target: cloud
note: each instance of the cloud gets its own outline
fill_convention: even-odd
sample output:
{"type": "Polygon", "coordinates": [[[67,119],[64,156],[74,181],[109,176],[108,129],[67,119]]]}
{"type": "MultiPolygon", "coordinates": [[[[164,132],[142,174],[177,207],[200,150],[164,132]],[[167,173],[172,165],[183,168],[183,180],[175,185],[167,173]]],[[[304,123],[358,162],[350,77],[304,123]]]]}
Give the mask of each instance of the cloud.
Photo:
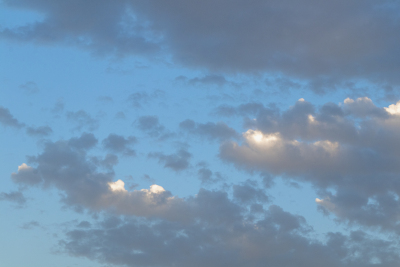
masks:
{"type": "Polygon", "coordinates": [[[210,122],[202,124],[203,123],[196,123],[192,120],[188,119],[182,122],[178,125],[181,129],[186,131],[191,134],[197,135],[201,137],[204,137],[210,140],[216,140],[223,141],[234,138],[238,138],[238,133],[234,129],[229,127],[225,123],[221,122],[216,123],[210,122]]]}
{"type": "MultiPolygon", "coordinates": [[[[302,216],[292,214],[275,205],[265,206],[268,196],[258,187],[256,182],[250,180],[232,187],[232,194],[223,190],[212,190],[200,189],[196,195],[183,198],[177,197],[160,185],[152,184],[150,188],[130,191],[125,188],[125,181],[115,180],[113,171],[103,172],[87,154],[94,145],[77,146],[79,140],[89,139],[89,134],[77,138],[45,143],[42,153],[28,158],[33,167],[23,164],[19,168],[18,173],[12,175],[15,182],[27,186],[40,186],[44,188],[56,188],[61,192],[62,202],[71,207],[81,207],[91,211],[105,211],[106,219],[93,224],[88,222],[76,224],[76,229],[68,230],[65,237],[59,244],[63,250],[71,255],[87,258],[109,264],[126,265],[167,266],[219,266],[223,265],[236,266],[292,266],[296,265],[337,267],[342,266],[357,267],[379,263],[383,266],[395,266],[399,260],[397,242],[374,238],[361,231],[352,232],[348,235],[328,232],[325,242],[313,238],[313,231],[302,216]]],[[[26,228],[33,227],[36,223],[29,223],[26,228]]]]}
{"type": "Polygon", "coordinates": [[[151,158],[157,158],[159,162],[160,163],[164,165],[164,168],[169,168],[175,171],[181,171],[188,168],[190,164],[189,161],[192,156],[189,152],[183,149],[179,149],[176,153],[172,154],[166,154],[159,152],[152,152],[147,155],[151,158]]]}
{"type": "Polygon", "coordinates": [[[49,136],[53,132],[51,128],[52,127],[46,126],[40,126],[38,127],[27,127],[26,132],[28,135],[36,137],[42,137],[49,136]]]}
{"type": "Polygon", "coordinates": [[[9,193],[1,192],[0,195],[0,201],[7,201],[12,202],[19,205],[24,205],[26,202],[27,201],[22,192],[18,191],[13,191],[9,193]]]}
{"type": "Polygon", "coordinates": [[[99,126],[99,121],[95,119],[94,119],[86,112],[82,110],[78,110],[80,111],[72,112],[67,112],[66,116],[68,120],[73,122],[76,126],[74,129],[79,131],[85,128],[91,131],[96,130],[99,126]]]}
{"type": "Polygon", "coordinates": [[[400,160],[398,134],[400,127],[400,116],[396,113],[387,112],[391,108],[380,108],[375,106],[369,98],[360,98],[355,100],[346,99],[343,104],[337,105],[328,103],[318,108],[303,99],[298,100],[295,105],[283,112],[267,113],[261,111],[256,115],[256,119],[248,123],[254,128],[246,131],[243,135],[243,143],[229,142],[222,144],[220,148],[220,157],[224,160],[232,163],[237,167],[250,171],[254,171],[282,176],[287,179],[309,182],[320,189],[319,194],[324,197],[316,202],[322,209],[335,214],[340,220],[389,231],[400,231],[397,221],[400,213],[400,203],[398,199],[400,195],[400,185],[397,178],[400,173],[400,160]],[[328,190],[334,188],[335,194],[328,190]]]}
{"type": "Polygon", "coordinates": [[[131,10],[122,2],[116,3],[112,1],[90,2],[85,3],[56,1],[51,4],[39,1],[7,1],[4,3],[11,7],[31,10],[43,14],[43,19],[32,23],[13,28],[3,28],[0,35],[4,39],[25,42],[33,42],[39,44],[49,44],[64,43],[69,45],[81,47],[99,55],[115,54],[118,56],[123,56],[127,54],[145,54],[154,53],[160,49],[153,38],[146,38],[148,31],[143,21],[135,19],[136,14],[132,14],[131,10]],[[65,15],[67,10],[75,12],[67,12],[70,15],[65,15]]]}
{"type": "MultiPolygon", "coordinates": [[[[354,231],[347,235],[331,232],[327,234],[325,243],[311,238],[307,234],[307,225],[303,218],[284,211],[279,207],[272,205],[258,220],[252,221],[240,216],[233,221],[229,220],[224,220],[210,224],[201,218],[194,224],[183,224],[178,222],[139,220],[132,218],[109,218],[89,229],[78,228],[67,232],[66,236],[60,243],[62,249],[70,255],[78,257],[84,257],[104,263],[115,265],[142,266],[174,266],[181,267],[190,265],[195,267],[206,266],[214,267],[221,266],[318,266],[337,267],[342,266],[355,267],[379,265],[384,267],[395,266],[399,259],[396,242],[376,239],[361,231],[354,231]]],[[[226,216],[230,213],[224,212],[221,216],[226,216]]]]}
{"type": "Polygon", "coordinates": [[[130,146],[137,142],[137,140],[134,136],[130,136],[126,138],[122,136],[115,134],[110,134],[109,136],[102,141],[103,147],[107,150],[117,153],[121,153],[127,156],[134,156],[137,154],[136,153],[130,146]]]}
{"type": "Polygon", "coordinates": [[[29,230],[33,228],[40,227],[40,226],[39,222],[35,221],[31,221],[26,223],[25,223],[21,226],[19,227],[22,229],[29,230]]]}
{"type": "Polygon", "coordinates": [[[161,90],[155,90],[150,94],[149,94],[145,91],[140,91],[133,93],[129,95],[127,100],[129,104],[135,108],[143,108],[144,106],[148,106],[151,102],[153,100],[164,97],[165,96],[165,92],[161,90]]]}
{"type": "Polygon", "coordinates": [[[249,73],[265,71],[308,81],[310,87],[319,90],[336,87],[346,80],[363,80],[398,85],[399,52],[398,47],[399,40],[397,15],[400,7],[398,3],[388,0],[378,2],[367,0],[323,2],[316,3],[311,0],[292,1],[258,0],[249,5],[242,1],[233,3],[227,0],[221,1],[184,2],[180,0],[170,1],[167,7],[155,1],[128,1],[74,2],[54,1],[50,3],[37,0],[28,0],[15,1],[9,0],[4,3],[11,8],[27,9],[43,14],[43,20],[13,28],[3,28],[0,34],[1,38],[23,42],[33,42],[39,44],[54,44],[61,43],[81,47],[97,54],[124,56],[129,55],[143,55],[151,57],[162,51],[167,56],[171,54],[175,61],[187,66],[234,73],[240,72],[249,73]],[[79,10],[79,12],[70,12],[66,15],[66,10],[79,10]]]}
{"type": "Polygon", "coordinates": [[[160,140],[164,140],[169,138],[173,136],[174,134],[165,129],[165,128],[162,124],[161,125],[157,116],[141,116],[135,121],[135,125],[142,131],[148,134],[150,137],[157,138],[160,140]]]}
{"type": "Polygon", "coordinates": [[[1,106],[0,107],[0,122],[3,126],[7,126],[17,128],[22,128],[26,125],[22,123],[21,123],[15,118],[13,116],[8,109],[1,106]]]}
{"type": "Polygon", "coordinates": [[[34,94],[39,92],[39,89],[36,83],[32,81],[29,81],[25,83],[20,85],[19,88],[23,90],[25,93],[30,94],[34,94]]]}

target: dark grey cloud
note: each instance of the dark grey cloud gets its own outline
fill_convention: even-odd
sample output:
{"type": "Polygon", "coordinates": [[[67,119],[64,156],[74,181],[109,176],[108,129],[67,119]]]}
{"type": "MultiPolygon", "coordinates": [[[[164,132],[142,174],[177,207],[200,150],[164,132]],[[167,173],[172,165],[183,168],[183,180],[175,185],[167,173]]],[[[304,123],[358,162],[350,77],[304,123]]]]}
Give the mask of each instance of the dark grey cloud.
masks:
{"type": "Polygon", "coordinates": [[[133,136],[129,136],[126,138],[122,136],[115,134],[110,134],[109,136],[102,141],[103,147],[107,150],[117,153],[121,153],[127,156],[135,156],[136,152],[131,148],[132,145],[137,142],[137,139],[133,136]]]}
{"type": "Polygon", "coordinates": [[[31,126],[32,127],[27,127],[26,132],[28,135],[36,137],[43,137],[51,135],[53,131],[52,131],[51,127],[47,126],[41,126],[37,127],[31,126]]]}
{"type": "Polygon", "coordinates": [[[390,231],[400,231],[396,218],[400,213],[400,184],[397,178],[400,173],[400,150],[398,133],[400,129],[399,103],[383,108],[375,106],[369,98],[360,98],[355,100],[347,99],[339,105],[330,103],[317,107],[302,99],[285,111],[271,112],[266,108],[257,111],[253,120],[248,119],[247,124],[251,128],[243,134],[243,143],[227,142],[220,146],[220,157],[225,161],[234,163],[238,168],[275,175],[294,180],[310,182],[320,190],[321,199],[316,200],[322,210],[332,212],[341,220],[390,231]],[[335,194],[328,190],[333,189],[335,194]]]}
{"type": "Polygon", "coordinates": [[[398,85],[400,81],[398,75],[400,56],[398,44],[400,40],[398,16],[400,6],[397,1],[386,0],[377,2],[370,0],[319,2],[308,0],[295,1],[289,0],[257,0],[249,4],[245,1],[215,1],[187,2],[180,0],[169,1],[168,6],[156,1],[131,0],[113,1],[109,0],[81,2],[77,1],[7,0],[5,4],[10,7],[32,10],[43,15],[43,20],[13,28],[3,28],[0,33],[1,38],[5,39],[42,44],[62,43],[82,47],[98,54],[111,54],[122,56],[129,54],[144,55],[153,55],[161,51],[172,55],[176,62],[189,66],[228,72],[252,72],[265,71],[308,81],[308,86],[315,90],[342,85],[345,80],[365,79],[371,81],[398,85]]]}
{"type": "Polygon", "coordinates": [[[157,158],[159,162],[159,163],[163,164],[165,168],[169,168],[175,171],[181,171],[188,168],[190,165],[190,160],[192,156],[189,152],[183,149],[179,149],[176,153],[170,154],[166,154],[159,152],[153,152],[148,154],[149,158],[157,158]]]}
{"type": "Polygon", "coordinates": [[[238,133],[232,128],[231,128],[222,122],[212,123],[214,122],[202,123],[196,123],[192,120],[188,119],[183,121],[178,126],[183,130],[187,131],[188,133],[192,134],[206,138],[210,140],[216,140],[223,141],[234,138],[238,138],[238,133]]]}
{"type": "Polygon", "coordinates": [[[26,202],[27,201],[22,192],[18,191],[13,191],[9,193],[1,192],[0,195],[0,201],[7,201],[20,205],[24,205],[26,202]]]}
{"type": "Polygon", "coordinates": [[[22,128],[26,125],[17,120],[10,112],[9,109],[0,106],[0,122],[2,125],[8,127],[6,126],[17,128],[22,128]]]}
{"type": "Polygon", "coordinates": [[[78,110],[80,111],[72,112],[67,112],[66,116],[68,120],[72,122],[76,125],[73,129],[78,130],[87,129],[91,131],[96,130],[99,126],[99,121],[91,117],[88,113],[83,110],[78,110]]]}

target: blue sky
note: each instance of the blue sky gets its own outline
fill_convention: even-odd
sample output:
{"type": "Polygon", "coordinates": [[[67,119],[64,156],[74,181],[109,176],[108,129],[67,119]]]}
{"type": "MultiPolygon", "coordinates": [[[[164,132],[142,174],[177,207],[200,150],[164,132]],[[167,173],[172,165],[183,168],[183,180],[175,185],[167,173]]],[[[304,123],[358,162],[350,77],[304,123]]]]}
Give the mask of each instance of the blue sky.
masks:
{"type": "Polygon", "coordinates": [[[188,1],[172,0],[167,2],[132,0],[75,1],[3,0],[0,4],[0,178],[0,258],[3,266],[135,266],[163,267],[170,266],[395,266],[399,265],[400,200],[399,167],[400,98],[399,1],[259,1],[188,1]]]}

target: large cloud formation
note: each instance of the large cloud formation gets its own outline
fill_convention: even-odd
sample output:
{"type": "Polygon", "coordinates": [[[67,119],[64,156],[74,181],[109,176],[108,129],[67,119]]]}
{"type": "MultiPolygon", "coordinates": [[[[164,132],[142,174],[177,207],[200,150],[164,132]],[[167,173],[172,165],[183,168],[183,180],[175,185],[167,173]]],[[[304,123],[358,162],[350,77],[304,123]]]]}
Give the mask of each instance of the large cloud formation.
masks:
{"type": "Polygon", "coordinates": [[[1,38],[49,44],[59,42],[75,45],[102,54],[115,54],[122,56],[129,54],[144,55],[153,55],[162,51],[172,54],[177,61],[188,66],[205,67],[214,70],[241,72],[267,71],[303,79],[310,79],[315,86],[322,86],[350,79],[364,79],[375,82],[399,83],[400,51],[398,44],[400,42],[398,13],[400,8],[399,1],[386,0],[382,1],[363,0],[345,1],[283,0],[229,1],[189,1],[175,0],[164,3],[152,0],[83,1],[5,0],[7,6],[36,11],[43,16],[43,20],[13,28],[3,28],[0,33],[1,38]]]}
{"type": "MultiPolygon", "coordinates": [[[[110,153],[104,158],[91,156],[87,153],[99,143],[93,134],[83,133],[80,137],[45,143],[43,153],[28,157],[30,166],[24,163],[11,175],[14,182],[20,185],[22,190],[32,186],[39,186],[45,188],[54,187],[61,191],[63,203],[79,210],[85,209],[91,212],[104,212],[107,216],[93,225],[87,222],[81,222],[75,229],[69,230],[59,244],[61,250],[73,255],[116,265],[139,266],[219,266],[223,265],[236,266],[320,266],[396,266],[399,260],[397,242],[373,238],[362,231],[354,231],[347,235],[329,232],[324,241],[313,238],[313,230],[302,216],[292,214],[275,205],[268,205],[269,199],[265,192],[259,188],[257,182],[250,180],[244,183],[232,186],[232,194],[227,190],[212,190],[200,189],[198,194],[181,199],[157,184],[147,189],[128,191],[123,180],[115,180],[115,174],[109,161],[110,153]]],[[[247,132],[246,137],[268,142],[280,142],[281,139],[262,136],[254,138],[254,132],[247,132]]],[[[308,153],[314,153],[318,150],[304,150],[308,153]]],[[[339,203],[343,202],[342,196],[338,195],[339,203]]],[[[354,193],[364,191],[367,185],[354,193]]],[[[306,101],[296,105],[309,105],[306,101]]],[[[339,180],[340,186],[348,186],[339,180]]],[[[392,218],[383,218],[390,223],[392,218]]],[[[322,144],[320,150],[327,149],[322,144]]]]}
{"type": "Polygon", "coordinates": [[[221,108],[245,116],[245,125],[252,128],[243,134],[243,145],[231,141],[220,146],[220,158],[233,163],[238,167],[251,171],[259,171],[281,176],[291,179],[310,182],[317,187],[324,198],[315,200],[324,211],[333,213],[339,218],[349,222],[354,222],[367,226],[378,227],[382,229],[399,232],[400,228],[398,221],[400,214],[400,181],[398,177],[400,173],[400,153],[399,140],[400,120],[399,103],[383,108],[376,107],[369,98],[364,97],[354,100],[349,98],[339,105],[328,103],[318,108],[303,99],[298,100],[295,105],[283,112],[273,108],[267,108],[259,104],[246,104],[247,109],[242,106],[221,108]],[[256,119],[249,119],[251,114],[256,119]]]}

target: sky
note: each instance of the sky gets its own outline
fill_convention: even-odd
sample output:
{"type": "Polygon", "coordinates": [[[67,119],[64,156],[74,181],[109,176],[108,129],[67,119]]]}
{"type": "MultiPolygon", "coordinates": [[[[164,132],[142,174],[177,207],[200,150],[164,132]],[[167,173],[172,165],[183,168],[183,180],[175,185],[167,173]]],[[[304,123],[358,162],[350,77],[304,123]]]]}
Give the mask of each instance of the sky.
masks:
{"type": "Polygon", "coordinates": [[[201,1],[109,0],[0,0],[0,265],[10,267],[32,266],[49,267],[188,267],[260,267],[321,267],[400,266],[400,257],[400,0],[347,0],[327,1],[305,0],[205,0],[201,1]]]}

